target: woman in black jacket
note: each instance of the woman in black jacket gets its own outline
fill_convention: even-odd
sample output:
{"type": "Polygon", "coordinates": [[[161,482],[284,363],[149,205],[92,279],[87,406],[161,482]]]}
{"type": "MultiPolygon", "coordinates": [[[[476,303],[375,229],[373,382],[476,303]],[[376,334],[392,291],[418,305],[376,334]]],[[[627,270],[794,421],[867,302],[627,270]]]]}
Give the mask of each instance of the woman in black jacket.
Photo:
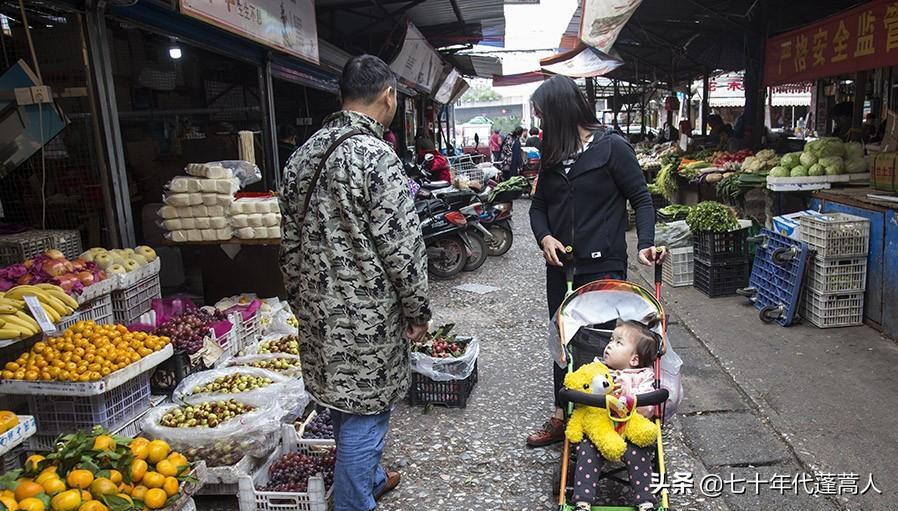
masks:
{"type": "MultiPolygon", "coordinates": [[[[600,126],[588,101],[572,79],[557,75],[539,87],[531,98],[535,113],[543,121],[542,166],[530,211],[531,228],[547,262],[546,277],[547,300],[550,317],[554,316],[564,297],[566,288],[563,260],[566,246],[572,246],[575,271],[574,288],[595,280],[611,278],[627,279],[627,247],[625,234],[627,225],[626,201],[636,210],[639,261],[647,266],[663,260],[664,254],[656,255],[654,244],[654,210],[643,174],[632,147],[622,136],[600,126]]],[[[562,441],[564,433],[562,405],[556,394],[562,385],[566,369],[553,362],[556,414],[526,440],[530,446],[542,446],[562,441]]]]}

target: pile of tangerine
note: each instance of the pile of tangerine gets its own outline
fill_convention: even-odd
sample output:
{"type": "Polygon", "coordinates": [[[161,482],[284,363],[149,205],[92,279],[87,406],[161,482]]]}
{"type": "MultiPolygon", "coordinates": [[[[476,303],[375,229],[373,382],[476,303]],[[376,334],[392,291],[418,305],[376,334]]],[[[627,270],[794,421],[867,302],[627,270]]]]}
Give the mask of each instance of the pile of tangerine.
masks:
{"type": "Polygon", "coordinates": [[[144,332],[132,332],[122,325],[102,325],[89,321],[79,321],[67,329],[58,337],[53,337],[44,342],[37,342],[30,351],[22,354],[14,362],[8,362],[0,373],[1,379],[83,382],[95,381],[161,349],[170,343],[169,337],[151,335],[144,332]]]}

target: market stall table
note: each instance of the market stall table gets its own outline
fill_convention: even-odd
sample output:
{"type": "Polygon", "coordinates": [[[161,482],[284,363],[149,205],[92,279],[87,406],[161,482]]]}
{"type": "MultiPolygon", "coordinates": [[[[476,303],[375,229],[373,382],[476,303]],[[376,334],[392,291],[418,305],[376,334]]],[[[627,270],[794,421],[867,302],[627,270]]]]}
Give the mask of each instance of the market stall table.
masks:
{"type": "Polygon", "coordinates": [[[818,191],[813,194],[809,203],[810,208],[827,213],[837,212],[850,214],[869,219],[871,228],[868,261],[868,271],[865,298],[864,317],[867,322],[891,337],[898,337],[898,303],[894,299],[898,294],[898,203],[869,197],[870,194],[879,195],[888,195],[883,192],[867,187],[849,187],[818,191]]]}

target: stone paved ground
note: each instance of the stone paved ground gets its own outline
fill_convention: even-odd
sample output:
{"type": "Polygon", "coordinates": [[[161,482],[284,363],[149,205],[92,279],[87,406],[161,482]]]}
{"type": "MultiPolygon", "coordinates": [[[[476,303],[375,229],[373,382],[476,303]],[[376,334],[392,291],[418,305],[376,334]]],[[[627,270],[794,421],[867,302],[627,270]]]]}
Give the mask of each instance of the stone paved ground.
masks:
{"type": "MultiPolygon", "coordinates": [[[[866,328],[821,331],[803,325],[784,329],[775,325],[760,325],[755,314],[733,299],[707,299],[690,288],[666,289],[663,300],[671,317],[670,340],[682,358],[685,396],[678,415],[666,424],[664,436],[668,472],[690,472],[697,484],[704,476],[770,479],[773,475],[817,470],[875,472],[877,485],[894,485],[895,475],[887,470],[897,455],[895,439],[896,423],[887,403],[894,402],[896,347],[866,328]],[[849,407],[825,412],[820,403],[832,403],[832,394],[849,401],[852,389],[841,387],[845,381],[855,381],[858,390],[878,396],[876,414],[856,415],[849,407]],[[834,365],[827,354],[841,350],[846,354],[834,365]],[[838,366],[848,363],[850,374],[838,374],[838,366]],[[814,372],[824,367],[824,381],[814,372]],[[855,345],[868,347],[859,353],[855,345]]],[[[510,252],[501,258],[490,258],[478,272],[464,274],[449,282],[432,282],[431,293],[437,324],[455,322],[457,332],[480,337],[479,380],[466,409],[408,407],[404,402],[395,407],[384,462],[403,471],[403,484],[381,502],[380,511],[432,510],[437,511],[538,511],[558,509],[553,492],[553,471],[559,466],[560,448],[527,449],[524,440],[527,433],[540,425],[551,411],[551,377],[545,340],[547,324],[544,290],[544,267],[527,222],[528,200],[515,203],[515,242],[510,252]],[[453,289],[468,283],[499,288],[484,295],[453,289]]],[[[765,489],[715,497],[703,496],[697,486],[690,494],[671,495],[671,508],[679,511],[734,510],[885,510],[898,508],[884,495],[839,499],[779,494],[765,489]]],[[[199,511],[234,510],[236,499],[198,498],[199,511]]],[[[626,490],[609,483],[608,503],[626,503],[626,490]]],[[[630,280],[647,284],[647,272],[630,264],[630,280]]]]}
{"type": "MultiPolygon", "coordinates": [[[[524,445],[526,434],[541,425],[552,409],[551,375],[546,344],[547,321],[544,263],[530,233],[527,212],[529,201],[523,200],[515,204],[515,243],[504,257],[489,259],[479,271],[462,275],[450,281],[432,281],[431,292],[436,324],[454,322],[459,333],[477,335],[480,339],[479,380],[466,409],[449,409],[437,406],[427,409],[400,404],[394,412],[385,458],[386,464],[402,468],[403,481],[398,490],[384,499],[380,508],[384,511],[423,509],[442,510],[513,510],[530,511],[557,509],[557,500],[553,493],[553,473],[560,464],[560,446],[531,450],[524,445]],[[496,287],[496,291],[481,295],[453,288],[470,283],[496,287]]],[[[669,469],[702,473],[703,469],[682,441],[682,423],[676,419],[668,425],[665,438],[669,469]]],[[[678,498],[675,509],[688,510],[724,509],[724,503],[698,497],[678,498]]],[[[609,497],[617,503],[626,503],[618,485],[609,497]]]]}

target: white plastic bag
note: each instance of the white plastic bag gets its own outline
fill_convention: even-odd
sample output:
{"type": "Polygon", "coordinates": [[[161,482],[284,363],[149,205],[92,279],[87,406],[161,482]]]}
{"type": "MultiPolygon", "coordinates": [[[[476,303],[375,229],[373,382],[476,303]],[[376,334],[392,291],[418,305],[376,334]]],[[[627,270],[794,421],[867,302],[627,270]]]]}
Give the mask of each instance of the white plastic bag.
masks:
{"type": "Polygon", "coordinates": [[[144,435],[149,438],[165,440],[174,450],[180,452],[192,460],[199,459],[205,460],[208,466],[222,466],[235,464],[246,455],[258,457],[266,456],[276,445],[281,422],[286,413],[276,401],[260,407],[234,396],[229,399],[248,404],[257,408],[221,424],[214,428],[204,427],[182,428],[162,426],[160,422],[164,415],[177,407],[191,405],[164,405],[152,409],[142,421],[141,428],[144,435]]]}
{"type": "Polygon", "coordinates": [[[293,378],[274,371],[251,367],[237,366],[208,370],[193,374],[186,377],[173,392],[172,398],[175,403],[182,404],[191,404],[216,400],[226,400],[239,396],[242,401],[259,406],[264,406],[273,401],[278,401],[283,409],[290,410],[306,405],[308,400],[302,379],[293,378]],[[194,389],[212,382],[221,377],[232,376],[236,374],[267,378],[273,382],[264,387],[237,393],[214,393],[210,392],[194,393],[194,389]]]}
{"type": "Polygon", "coordinates": [[[268,369],[289,377],[300,378],[302,375],[301,365],[299,356],[282,353],[274,353],[270,354],[255,354],[232,358],[226,362],[228,367],[242,366],[253,367],[257,367],[255,364],[282,359],[288,363],[286,367],[278,369],[268,369]]]}
{"type": "Polygon", "coordinates": [[[681,369],[683,362],[674,349],[668,333],[667,339],[666,352],[661,358],[661,386],[669,391],[669,396],[664,409],[665,420],[671,418],[676,412],[683,397],[683,390],[681,380],[681,369]]]}
{"type": "Polygon", "coordinates": [[[458,340],[468,340],[466,349],[461,357],[439,358],[432,357],[423,353],[415,352],[410,353],[410,363],[412,371],[426,376],[435,381],[441,381],[462,380],[471,375],[479,354],[479,342],[476,337],[470,338],[458,336],[458,340]]]}

